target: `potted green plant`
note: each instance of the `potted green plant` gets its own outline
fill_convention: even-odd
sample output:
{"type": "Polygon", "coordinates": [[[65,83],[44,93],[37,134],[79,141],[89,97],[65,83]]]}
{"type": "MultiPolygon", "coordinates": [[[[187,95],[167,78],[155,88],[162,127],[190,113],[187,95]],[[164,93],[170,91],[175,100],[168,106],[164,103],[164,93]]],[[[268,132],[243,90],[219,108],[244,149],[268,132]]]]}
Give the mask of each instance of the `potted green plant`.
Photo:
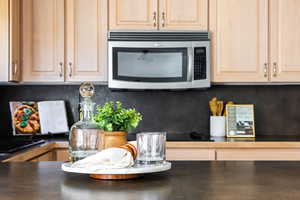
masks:
{"type": "Polygon", "coordinates": [[[108,102],[103,105],[105,106],[97,106],[96,112],[94,116],[94,120],[99,128],[102,129],[101,136],[101,141],[100,148],[104,149],[112,147],[118,147],[127,143],[127,133],[137,127],[139,123],[142,119],[142,115],[133,108],[127,109],[122,107],[122,103],[118,101],[116,102],[108,102]]]}

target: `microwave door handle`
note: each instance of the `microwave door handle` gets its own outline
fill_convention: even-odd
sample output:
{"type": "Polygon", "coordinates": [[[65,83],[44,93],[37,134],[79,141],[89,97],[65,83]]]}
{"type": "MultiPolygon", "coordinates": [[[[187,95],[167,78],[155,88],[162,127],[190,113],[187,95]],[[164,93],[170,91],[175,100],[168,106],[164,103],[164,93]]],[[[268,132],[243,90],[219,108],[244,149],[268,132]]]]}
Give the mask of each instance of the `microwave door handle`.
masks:
{"type": "Polygon", "coordinates": [[[193,80],[193,48],[188,48],[188,65],[187,76],[187,80],[188,82],[192,82],[193,80]]]}

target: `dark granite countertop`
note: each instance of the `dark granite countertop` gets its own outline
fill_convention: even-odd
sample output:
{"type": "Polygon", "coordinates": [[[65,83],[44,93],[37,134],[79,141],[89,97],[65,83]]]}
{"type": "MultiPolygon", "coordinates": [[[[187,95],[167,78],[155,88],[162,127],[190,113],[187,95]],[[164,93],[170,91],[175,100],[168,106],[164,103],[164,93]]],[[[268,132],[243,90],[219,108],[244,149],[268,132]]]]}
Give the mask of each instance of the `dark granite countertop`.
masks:
{"type": "Polygon", "coordinates": [[[102,181],[91,179],[87,175],[66,173],[61,170],[61,163],[55,162],[48,162],[32,163],[0,163],[0,185],[1,199],[9,199],[36,200],[40,199],[75,200],[89,199],[106,200],[114,199],[117,200],[147,200],[151,199],[168,200],[216,200],[255,200],[260,199],[267,200],[282,199],[289,200],[300,199],[300,162],[174,162],[171,171],[146,175],[137,179],[122,181],[102,181]]]}

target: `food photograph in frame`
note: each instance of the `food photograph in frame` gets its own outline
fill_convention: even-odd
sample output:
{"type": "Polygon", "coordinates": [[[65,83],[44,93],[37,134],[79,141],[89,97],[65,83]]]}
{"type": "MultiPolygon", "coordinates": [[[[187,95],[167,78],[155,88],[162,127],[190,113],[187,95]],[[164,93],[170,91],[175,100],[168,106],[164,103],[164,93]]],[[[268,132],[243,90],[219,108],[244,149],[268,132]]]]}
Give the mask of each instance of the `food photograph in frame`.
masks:
{"type": "Polygon", "coordinates": [[[255,131],[254,110],[254,105],[245,105],[239,104],[241,105],[235,104],[237,105],[227,105],[226,108],[226,117],[227,115],[226,122],[226,129],[227,137],[255,137],[255,131]]]}

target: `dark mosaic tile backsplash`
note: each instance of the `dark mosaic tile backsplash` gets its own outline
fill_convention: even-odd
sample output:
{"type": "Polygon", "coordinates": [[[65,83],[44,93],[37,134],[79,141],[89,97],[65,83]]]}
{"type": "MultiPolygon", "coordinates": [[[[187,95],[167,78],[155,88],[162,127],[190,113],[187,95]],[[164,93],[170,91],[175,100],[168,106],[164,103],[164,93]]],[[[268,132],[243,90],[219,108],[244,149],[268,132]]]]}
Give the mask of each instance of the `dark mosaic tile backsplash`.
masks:
{"type": "MultiPolygon", "coordinates": [[[[111,91],[105,86],[97,85],[94,100],[97,104],[102,104],[107,101],[119,101],[123,102],[125,106],[134,107],[143,114],[143,120],[136,131],[166,131],[172,133],[198,131],[209,134],[209,115],[208,100],[215,96],[224,101],[232,100],[237,103],[248,104],[255,104],[256,134],[261,136],[268,135],[296,135],[300,136],[300,86],[215,86],[206,90],[174,91],[111,91]]],[[[36,101],[53,100],[65,100],[67,105],[68,119],[70,125],[78,119],[78,104],[79,102],[78,85],[26,86],[11,85],[9,86],[0,86],[1,95],[0,100],[1,111],[0,120],[0,128],[1,134],[11,134],[11,122],[8,101],[21,101],[32,100],[36,101]]]]}

